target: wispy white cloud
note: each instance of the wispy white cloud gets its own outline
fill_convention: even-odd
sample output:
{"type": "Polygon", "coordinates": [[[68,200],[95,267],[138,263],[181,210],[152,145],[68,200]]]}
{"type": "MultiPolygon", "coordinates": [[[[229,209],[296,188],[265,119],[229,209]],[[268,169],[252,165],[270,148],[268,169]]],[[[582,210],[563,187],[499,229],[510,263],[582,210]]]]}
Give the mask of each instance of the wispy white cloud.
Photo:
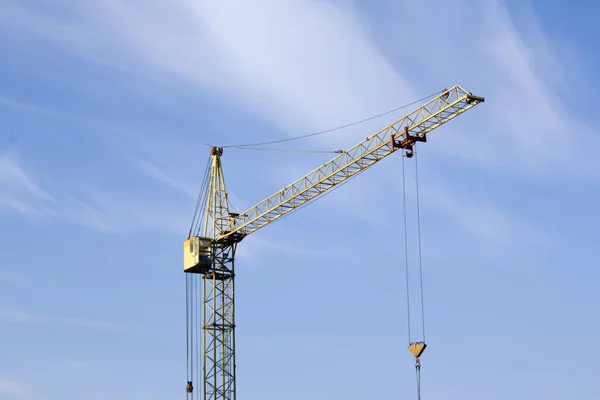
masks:
{"type": "Polygon", "coordinates": [[[10,269],[6,268],[0,268],[0,283],[4,282],[5,283],[9,283],[11,284],[19,282],[23,280],[23,279],[22,275],[10,269]]]}
{"type": "Polygon", "coordinates": [[[404,38],[419,30],[418,43],[413,40],[396,43],[398,54],[409,54],[422,70],[414,75],[421,81],[428,78],[437,81],[461,82],[466,88],[486,97],[486,103],[465,117],[445,128],[444,134],[436,135],[430,146],[439,154],[485,167],[496,168],[523,176],[543,177],[547,179],[564,178],[573,179],[575,172],[578,179],[598,178],[600,170],[594,156],[600,147],[600,139],[591,126],[573,114],[571,105],[558,94],[570,77],[564,74],[565,58],[547,44],[550,40],[537,23],[532,13],[517,22],[503,1],[463,1],[460,6],[439,0],[430,0],[422,2],[398,2],[393,14],[424,16],[428,18],[408,18],[403,24],[394,24],[394,34],[404,38]],[[463,35],[461,26],[467,26],[477,35],[463,35]],[[431,51],[431,43],[435,43],[436,51],[431,51]]]}
{"type": "Polygon", "coordinates": [[[45,112],[47,109],[25,102],[19,101],[12,99],[4,97],[0,97],[0,106],[14,109],[19,110],[31,112],[45,112]]]}
{"type": "MultiPolygon", "coordinates": [[[[373,37],[374,28],[347,2],[290,1],[280,4],[234,2],[205,5],[189,0],[144,3],[134,0],[123,2],[83,3],[70,6],[68,27],[61,23],[67,14],[57,6],[52,16],[10,0],[1,22],[34,33],[79,56],[107,65],[164,81],[191,83],[261,116],[284,131],[295,134],[335,126],[414,99],[417,93],[431,92],[432,81],[441,87],[458,81],[488,99],[486,103],[450,125],[427,145],[441,160],[466,161],[483,167],[500,168],[523,175],[530,173],[545,177],[585,170],[587,175],[595,176],[594,155],[600,144],[590,128],[574,117],[557,93],[553,77],[565,76],[561,58],[552,51],[544,34],[533,18],[526,19],[528,36],[515,22],[502,1],[479,2],[467,1],[455,6],[438,0],[417,3],[404,1],[391,4],[382,19],[390,21],[380,33],[389,37],[412,38],[394,42],[394,52],[373,37]],[[427,19],[407,18],[401,24],[391,23],[394,15],[427,15],[427,19]],[[461,35],[461,40],[456,40],[457,21],[478,35],[461,35]],[[431,51],[430,43],[436,43],[436,51],[431,51]]],[[[131,163],[138,171],[195,198],[197,187],[181,172],[190,167],[178,161],[193,151],[182,146],[176,151],[159,143],[143,143],[147,136],[139,136],[126,147],[131,163]]],[[[472,206],[459,220],[469,230],[499,241],[508,234],[511,219],[492,204],[472,206]],[[497,228],[493,237],[481,227],[480,220],[492,221],[497,228]]],[[[372,193],[386,187],[389,176],[382,171],[370,174],[369,181],[354,180],[348,213],[366,215],[362,210],[374,201],[372,193]]],[[[108,219],[88,202],[79,204],[71,217],[106,230],[105,224],[121,226],[120,218],[108,219]]],[[[378,127],[374,124],[320,138],[329,146],[350,145],[378,127]]],[[[441,207],[453,216],[457,212],[451,207],[441,207]]],[[[516,229],[524,234],[529,230],[524,226],[516,229]]]]}
{"type": "Polygon", "coordinates": [[[49,107],[43,106],[28,102],[9,98],[5,97],[0,97],[0,107],[9,108],[15,110],[33,113],[49,115],[49,116],[68,117],[72,118],[76,115],[71,113],[57,110],[49,107]]]}
{"type": "MultiPolygon", "coordinates": [[[[23,169],[19,162],[19,154],[13,151],[0,154],[0,188],[9,188],[18,195],[29,194],[41,199],[48,201],[54,201],[53,197],[39,186],[23,169]]],[[[27,206],[16,199],[5,199],[6,204],[22,210],[28,210],[27,206]]]]}
{"type": "Polygon", "coordinates": [[[107,322],[87,319],[83,318],[63,317],[50,314],[44,314],[34,313],[17,309],[5,308],[0,308],[0,323],[35,324],[57,324],[81,328],[119,333],[130,332],[130,329],[119,325],[107,322]]]}
{"type": "Polygon", "coordinates": [[[84,362],[78,361],[70,361],[69,364],[70,367],[78,369],[84,368],[88,365],[84,362]]]}
{"type": "MultiPolygon", "coordinates": [[[[128,129],[119,129],[120,135],[105,137],[103,140],[128,162],[137,173],[157,181],[174,190],[169,192],[168,198],[172,201],[179,201],[182,193],[185,197],[185,208],[178,208],[183,213],[175,220],[180,221],[186,216],[188,225],[191,221],[194,203],[189,199],[197,200],[206,168],[210,166],[209,147],[202,143],[199,137],[191,137],[186,140],[166,135],[141,133],[128,129]]],[[[238,196],[236,190],[228,185],[228,197],[230,208],[236,211],[241,211],[252,205],[251,201],[244,197],[238,196]]]]}
{"type": "Polygon", "coordinates": [[[547,244],[550,239],[547,235],[534,227],[526,220],[501,209],[493,204],[482,202],[476,202],[468,198],[459,196],[441,184],[420,189],[420,198],[424,205],[432,212],[441,213],[451,220],[455,225],[461,227],[476,238],[493,242],[499,245],[506,245],[512,243],[519,243],[527,246],[547,244]]]}
{"type": "MultiPolygon", "coordinates": [[[[6,97],[0,97],[0,109],[4,108],[25,113],[48,117],[54,119],[59,119],[74,122],[84,122],[92,126],[103,126],[106,130],[107,121],[92,114],[86,114],[69,110],[54,108],[50,106],[38,104],[34,102],[19,100],[6,97]]],[[[16,132],[9,135],[9,143],[14,144],[18,142],[19,136],[16,132]]],[[[100,134],[92,130],[84,132],[86,135],[95,136],[100,134]]],[[[104,134],[105,130],[101,132],[104,134]]]]}
{"type": "MultiPolygon", "coordinates": [[[[451,6],[439,0],[416,3],[404,1],[390,7],[386,15],[428,15],[425,23],[418,18],[409,18],[401,24],[391,24],[384,31],[391,37],[413,38],[394,43],[393,63],[382,55],[387,48],[375,45],[371,29],[349,4],[296,0],[274,5],[265,1],[250,3],[239,1],[209,5],[185,0],[139,7],[139,0],[124,2],[108,1],[101,4],[81,4],[71,8],[78,18],[65,27],[60,10],[51,18],[40,12],[20,6],[16,1],[9,2],[4,23],[24,27],[83,57],[141,74],[192,82],[257,113],[287,132],[295,133],[324,128],[349,121],[413,99],[433,80],[445,85],[458,79],[468,84],[468,88],[488,97],[488,103],[471,118],[468,138],[457,131],[440,140],[439,149],[480,164],[540,173],[586,167],[589,174],[598,175],[590,145],[597,149],[600,143],[590,129],[571,115],[558,95],[553,77],[564,76],[561,58],[551,51],[543,34],[532,15],[527,21],[527,35],[521,33],[502,1],[478,2],[466,1],[459,6],[451,6]],[[455,21],[466,23],[479,34],[456,41],[454,35],[442,33],[456,31],[455,21]],[[427,44],[435,42],[437,50],[433,53],[427,44]],[[560,163],[562,159],[574,160],[578,162],[560,163]],[[164,31],[155,30],[156,25],[165,27],[164,31]]],[[[325,139],[329,144],[350,143],[366,134],[358,130],[351,134],[340,132],[325,139]]]]}
{"type": "Polygon", "coordinates": [[[0,198],[0,206],[2,206],[15,210],[24,214],[33,214],[36,210],[31,206],[22,201],[12,198],[0,198]]]}
{"type": "Polygon", "coordinates": [[[19,383],[14,381],[4,380],[0,379],[0,398],[8,400],[17,399],[22,399],[27,397],[27,390],[19,383]]]}
{"type": "Polygon", "coordinates": [[[189,181],[177,177],[176,173],[172,168],[166,167],[162,167],[154,162],[137,157],[131,156],[131,164],[142,174],[159,181],[167,185],[184,193],[191,198],[197,198],[199,190],[199,185],[189,181]]]}
{"type": "Polygon", "coordinates": [[[296,132],[344,122],[350,117],[367,114],[413,98],[411,89],[407,83],[382,56],[369,36],[369,29],[352,8],[339,3],[294,0],[279,4],[261,0],[258,4],[239,1],[212,4],[183,0],[165,3],[133,1],[124,2],[83,3],[70,7],[69,12],[77,15],[65,28],[60,10],[51,18],[36,10],[26,8],[11,0],[5,12],[3,23],[31,31],[85,58],[141,74],[181,79],[207,88],[218,96],[227,95],[229,100],[243,107],[247,107],[288,132],[296,132]],[[157,31],[155,26],[164,26],[165,30],[157,31]]]}
{"type": "Polygon", "coordinates": [[[201,175],[204,171],[205,164],[208,157],[208,147],[204,157],[200,158],[205,161],[198,163],[198,152],[206,147],[199,142],[199,138],[192,138],[185,142],[177,138],[157,134],[141,133],[130,129],[120,128],[117,135],[108,135],[102,139],[118,154],[128,161],[133,168],[141,174],[156,180],[195,199],[198,195],[200,183],[187,178],[201,179],[201,175]]]}
{"type": "Polygon", "coordinates": [[[54,195],[37,183],[31,172],[25,172],[20,163],[20,159],[17,152],[8,152],[0,155],[0,205],[25,214],[51,217],[77,224],[105,233],[124,233],[142,229],[151,229],[180,234],[186,230],[187,216],[172,209],[171,204],[165,204],[142,197],[116,193],[104,194],[97,188],[79,190],[71,187],[72,193],[67,192],[54,195]]]}
{"type": "Polygon", "coordinates": [[[54,203],[55,199],[33,178],[31,173],[22,167],[19,153],[15,150],[11,150],[0,153],[0,207],[9,209],[28,215],[39,214],[41,204],[50,203],[54,203]]]}
{"type": "Polygon", "coordinates": [[[59,320],[64,324],[77,327],[96,330],[116,332],[129,332],[130,329],[119,325],[102,321],[93,320],[81,318],[64,317],[59,320]]]}
{"type": "Polygon", "coordinates": [[[86,197],[90,199],[85,201],[75,197],[68,197],[63,207],[53,212],[57,218],[93,229],[100,232],[115,234],[126,234],[140,230],[151,229],[183,236],[189,226],[189,219],[186,210],[174,208],[172,204],[146,201],[142,198],[132,198],[125,194],[114,193],[110,195],[101,194],[97,191],[86,193],[86,197]]]}
{"type": "Polygon", "coordinates": [[[265,231],[247,237],[243,240],[238,248],[236,255],[236,259],[245,265],[254,268],[260,268],[268,259],[270,263],[279,255],[298,257],[304,259],[320,260],[322,263],[329,259],[335,259],[337,263],[352,257],[346,250],[344,244],[331,243],[325,248],[317,247],[304,237],[279,228],[274,228],[268,233],[265,231]]]}
{"type": "MultiPolygon", "coordinates": [[[[413,39],[396,42],[393,63],[382,55],[387,48],[375,45],[370,27],[349,4],[296,0],[277,5],[236,1],[209,5],[186,0],[140,6],[139,0],[72,5],[68,13],[78,15],[66,28],[61,22],[65,17],[58,8],[52,18],[38,10],[23,7],[16,1],[8,2],[3,23],[30,30],[83,57],[145,75],[159,74],[163,79],[180,79],[197,84],[257,113],[286,131],[293,133],[333,126],[412,99],[432,80],[443,82],[466,81],[467,87],[488,97],[488,102],[462,126],[470,127],[468,137],[458,132],[446,135],[432,146],[445,153],[484,165],[538,173],[584,170],[596,177],[598,171],[593,156],[600,143],[589,127],[572,116],[556,93],[556,86],[550,78],[564,75],[560,57],[551,51],[543,33],[532,17],[527,20],[527,37],[519,30],[502,1],[478,2],[466,1],[459,6],[451,6],[439,0],[416,3],[404,1],[391,6],[386,15],[428,15],[425,23],[418,18],[409,18],[401,24],[391,24],[384,31],[390,36],[407,38],[420,31],[413,39]],[[456,20],[466,23],[479,34],[456,41],[453,34],[456,20]],[[437,49],[433,53],[427,44],[434,41],[437,49]],[[156,26],[166,27],[158,32],[156,26]]],[[[332,135],[328,142],[338,144],[349,135],[345,132],[332,135]]]]}

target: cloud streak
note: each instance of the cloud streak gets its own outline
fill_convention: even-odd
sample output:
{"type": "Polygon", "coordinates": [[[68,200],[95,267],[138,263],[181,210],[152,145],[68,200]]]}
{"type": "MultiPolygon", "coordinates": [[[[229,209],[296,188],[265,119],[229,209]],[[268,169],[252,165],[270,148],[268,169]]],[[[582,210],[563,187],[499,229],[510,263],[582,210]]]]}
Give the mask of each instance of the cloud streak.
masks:
{"type": "Polygon", "coordinates": [[[0,269],[0,283],[4,283],[13,284],[20,282],[24,279],[23,278],[20,274],[14,272],[9,269],[0,269]]]}
{"type": "MultiPolygon", "coordinates": [[[[140,229],[150,229],[164,231],[170,233],[180,233],[185,231],[187,222],[187,215],[173,211],[170,205],[139,198],[134,198],[116,193],[104,194],[98,189],[90,189],[78,194],[63,193],[59,195],[54,195],[37,183],[33,175],[22,168],[18,155],[14,152],[8,152],[0,155],[0,205],[27,215],[35,216],[50,217],[77,224],[105,233],[115,233],[119,234],[140,229]]],[[[185,188],[182,183],[181,189],[185,188]]]]}
{"type": "MultiPolygon", "coordinates": [[[[410,37],[414,31],[420,32],[418,39],[401,41],[395,44],[401,56],[384,56],[385,51],[376,44],[371,28],[349,4],[294,0],[276,5],[262,1],[250,3],[240,1],[210,4],[181,0],[167,3],[151,2],[143,7],[135,0],[120,2],[110,0],[100,4],[82,3],[69,9],[78,17],[65,28],[60,10],[52,17],[10,1],[3,23],[29,30],[84,58],[143,75],[159,77],[163,80],[191,82],[254,112],[288,133],[304,133],[356,119],[414,99],[431,80],[450,82],[462,80],[472,89],[488,97],[488,102],[478,116],[462,126],[471,127],[469,137],[454,131],[449,139],[441,139],[437,149],[480,165],[548,176],[547,172],[571,173],[584,167],[587,175],[598,177],[593,149],[600,149],[600,141],[590,128],[573,117],[555,92],[556,88],[543,78],[561,73],[560,58],[550,51],[543,34],[533,18],[528,19],[528,39],[519,31],[502,1],[481,2],[465,1],[462,7],[452,7],[439,0],[418,3],[402,2],[388,9],[387,15],[427,15],[426,25],[418,18],[410,18],[384,32],[395,37],[410,37]],[[467,22],[479,34],[454,41],[453,36],[439,34],[455,30],[455,21],[467,22]],[[435,41],[439,51],[431,52],[426,44],[435,41]],[[562,158],[578,162],[561,163],[562,158]],[[478,129],[482,135],[472,135],[478,129]]],[[[337,133],[321,139],[327,143],[353,142],[366,134],[358,130],[353,134],[337,133]]]]}
{"type": "Polygon", "coordinates": [[[189,224],[187,211],[174,207],[172,203],[163,203],[156,201],[149,202],[139,198],[131,198],[125,194],[114,193],[110,195],[104,195],[97,190],[93,190],[85,194],[88,199],[84,200],[73,196],[66,197],[64,206],[59,209],[49,211],[52,215],[59,219],[86,227],[103,233],[120,235],[142,230],[150,230],[161,231],[165,233],[182,235],[187,231],[189,224]]]}
{"type": "Polygon", "coordinates": [[[480,239],[492,241],[499,245],[505,245],[519,243],[530,245],[538,245],[547,244],[549,238],[543,233],[531,226],[528,222],[509,214],[490,203],[476,202],[467,198],[458,196],[448,189],[439,184],[421,188],[420,193],[421,200],[432,212],[441,213],[453,221],[456,225],[461,227],[469,233],[480,239]]]}
{"type": "MultiPolygon", "coordinates": [[[[54,201],[53,197],[39,186],[23,169],[19,162],[19,156],[14,152],[7,152],[0,155],[0,187],[9,188],[21,195],[26,194],[32,195],[40,199],[48,201],[54,201]]],[[[11,205],[17,208],[22,207],[25,211],[27,207],[16,199],[7,199],[5,204],[11,205]]]]}
{"type": "Polygon", "coordinates": [[[71,361],[68,363],[71,368],[79,369],[87,367],[87,365],[85,362],[77,361],[71,361]]]}
{"type": "Polygon", "coordinates": [[[440,0],[430,0],[423,2],[400,2],[390,15],[402,14],[428,17],[424,20],[420,18],[409,18],[401,24],[394,24],[394,34],[407,38],[412,32],[419,31],[420,46],[413,41],[398,42],[398,52],[403,55],[408,51],[424,70],[413,75],[421,82],[428,78],[438,81],[460,81],[466,88],[486,97],[486,103],[458,124],[467,129],[468,135],[452,126],[431,145],[439,154],[480,166],[529,177],[548,179],[572,179],[575,172],[578,179],[598,179],[600,171],[594,157],[600,146],[599,137],[586,122],[575,116],[560,93],[564,82],[569,82],[569,76],[564,76],[563,57],[547,45],[548,39],[531,12],[519,25],[502,1],[477,2],[469,0],[462,2],[464,6],[456,7],[440,0]],[[461,35],[459,39],[452,33],[467,25],[478,35],[461,35]],[[432,52],[428,43],[435,43],[436,51],[432,52]],[[563,78],[560,82],[555,79],[557,75],[563,78]]]}
{"type": "MultiPolygon", "coordinates": [[[[359,12],[346,2],[289,1],[282,4],[235,2],[209,4],[186,0],[178,0],[168,3],[131,1],[119,2],[112,0],[101,3],[82,3],[69,7],[70,25],[61,24],[67,14],[58,7],[51,18],[39,10],[24,7],[16,1],[9,1],[2,24],[28,30],[83,58],[172,84],[189,83],[239,107],[255,113],[288,134],[307,133],[367,116],[417,98],[416,93],[431,92],[432,81],[442,86],[461,80],[465,87],[487,97],[487,102],[457,123],[451,123],[427,145],[440,158],[439,167],[447,161],[465,163],[546,179],[569,176],[575,171],[587,171],[578,177],[598,177],[594,155],[600,144],[590,128],[572,116],[549,78],[564,73],[559,58],[552,52],[534,19],[527,20],[530,36],[524,37],[502,1],[479,2],[467,1],[457,8],[439,0],[418,3],[403,1],[386,8],[383,27],[377,34],[398,38],[419,37],[394,42],[394,51],[390,51],[359,12]],[[456,20],[479,34],[455,40],[456,20]],[[390,22],[391,15],[414,15],[399,24],[390,22]],[[550,73],[540,73],[540,64],[547,65],[550,73]],[[437,50],[432,52],[427,44],[435,42],[437,50]],[[417,16],[428,15],[425,22],[417,16]]],[[[180,178],[188,167],[158,146],[148,146],[141,134],[126,147],[131,165],[139,172],[195,198],[197,191],[192,179],[180,178]]],[[[510,224],[492,203],[468,209],[473,215],[460,215],[460,222],[468,229],[492,240],[503,240],[510,224]],[[482,217],[498,225],[494,237],[477,223],[482,217]]],[[[80,201],[68,217],[103,231],[124,225],[120,217],[106,218],[93,203],[80,201]]],[[[365,194],[386,185],[387,176],[381,171],[372,174],[369,182],[354,181],[348,214],[364,215],[359,211],[374,199],[365,194]]],[[[372,124],[318,138],[319,143],[329,146],[351,145],[380,126],[372,124]]],[[[536,233],[523,227],[519,229],[535,241],[536,233]]],[[[145,213],[140,210],[134,219],[141,222],[145,213]]],[[[26,203],[12,206],[26,211],[26,203]]],[[[449,207],[443,207],[452,216],[456,212],[449,207]]]]}
{"type": "Polygon", "coordinates": [[[195,139],[184,142],[176,138],[163,136],[155,134],[144,134],[128,129],[119,129],[118,135],[108,136],[103,139],[115,152],[121,156],[139,173],[179,191],[191,198],[196,199],[199,192],[200,184],[186,178],[192,176],[198,180],[204,171],[204,165],[197,164],[198,154],[198,148],[205,148],[195,139]]]}
{"type": "Polygon", "coordinates": [[[123,333],[130,332],[130,329],[122,326],[106,322],[81,318],[67,317],[63,317],[50,314],[39,314],[15,309],[5,308],[0,308],[0,322],[22,324],[57,324],[72,327],[117,333],[123,333]]]}
{"type": "Polygon", "coordinates": [[[179,0],[167,3],[133,1],[123,2],[83,3],[69,10],[77,15],[66,30],[59,14],[53,18],[10,1],[3,24],[19,26],[54,42],[63,48],[88,59],[143,75],[187,81],[211,90],[217,97],[225,96],[242,107],[249,108],[286,131],[295,132],[346,122],[348,117],[378,112],[384,107],[414,98],[412,91],[407,83],[382,56],[369,38],[369,30],[353,9],[340,3],[336,6],[326,2],[292,0],[280,5],[265,1],[250,3],[239,1],[209,4],[186,0],[179,0]],[[100,49],[114,49],[106,53],[100,49]]]}
{"type": "Polygon", "coordinates": [[[8,400],[13,399],[21,399],[27,397],[27,392],[19,383],[12,381],[4,380],[0,379],[0,397],[8,399],[8,400]]]}

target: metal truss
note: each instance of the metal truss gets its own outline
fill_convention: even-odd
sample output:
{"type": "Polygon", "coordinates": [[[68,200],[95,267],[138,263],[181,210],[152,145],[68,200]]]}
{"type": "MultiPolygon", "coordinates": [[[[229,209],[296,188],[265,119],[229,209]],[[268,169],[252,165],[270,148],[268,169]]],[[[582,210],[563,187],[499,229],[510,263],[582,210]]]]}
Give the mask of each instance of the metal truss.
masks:
{"type": "MultiPolygon", "coordinates": [[[[237,242],[230,240],[212,241],[211,266],[202,271],[203,279],[202,297],[203,301],[202,312],[202,334],[203,356],[202,364],[203,378],[203,400],[235,400],[235,350],[234,287],[234,259],[237,242]]],[[[208,188],[208,197],[202,235],[209,238],[216,238],[223,231],[232,215],[229,211],[227,192],[224,179],[221,161],[222,149],[218,148],[211,148],[212,163],[208,188]]],[[[235,234],[230,239],[236,238],[235,234]]]]}
{"type": "Polygon", "coordinates": [[[411,152],[414,141],[425,141],[426,134],[447,122],[483,101],[482,97],[475,96],[457,85],[448,89],[402,118],[384,128],[353,147],[343,152],[330,161],[252,207],[229,221],[228,226],[217,239],[222,240],[234,234],[247,235],[307,203],[333,187],[347,180],[392,153],[398,148],[404,148],[411,152]]]}
{"type": "Polygon", "coordinates": [[[235,335],[234,330],[235,326],[234,309],[234,256],[236,243],[229,245],[214,244],[214,260],[213,267],[203,275],[203,313],[202,317],[203,339],[203,370],[204,380],[203,392],[205,400],[235,400],[235,335]]]}

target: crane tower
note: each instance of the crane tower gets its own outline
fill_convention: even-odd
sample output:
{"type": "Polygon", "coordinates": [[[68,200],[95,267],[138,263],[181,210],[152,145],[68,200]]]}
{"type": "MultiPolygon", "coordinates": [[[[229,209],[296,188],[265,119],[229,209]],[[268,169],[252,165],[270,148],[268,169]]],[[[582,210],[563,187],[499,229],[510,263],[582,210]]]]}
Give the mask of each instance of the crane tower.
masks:
{"type": "MultiPolygon", "coordinates": [[[[449,89],[445,89],[421,106],[347,150],[339,152],[336,157],[240,214],[230,211],[221,161],[223,147],[211,147],[209,161],[188,238],[184,243],[184,270],[186,278],[188,349],[188,382],[186,390],[191,400],[199,389],[194,386],[194,364],[199,381],[203,400],[236,400],[236,392],[234,278],[235,274],[235,254],[237,246],[245,237],[316,198],[398,150],[404,151],[407,157],[412,157],[416,142],[426,142],[428,133],[482,102],[485,98],[476,96],[457,85],[449,89]],[[189,299],[198,284],[194,284],[194,277],[201,278],[201,294],[194,301],[189,299]],[[201,348],[190,346],[190,336],[194,337],[194,332],[201,337],[201,348]],[[197,308],[201,308],[201,318],[196,317],[197,308]]],[[[418,360],[426,345],[423,341],[409,344],[409,350],[418,360]]]]}

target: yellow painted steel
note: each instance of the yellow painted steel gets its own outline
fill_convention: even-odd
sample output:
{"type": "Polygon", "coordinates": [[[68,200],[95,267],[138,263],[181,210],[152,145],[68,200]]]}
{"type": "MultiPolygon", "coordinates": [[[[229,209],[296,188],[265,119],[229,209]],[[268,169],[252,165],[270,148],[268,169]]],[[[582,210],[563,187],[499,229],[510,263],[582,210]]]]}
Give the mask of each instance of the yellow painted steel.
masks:
{"type": "Polygon", "coordinates": [[[184,262],[184,272],[189,270],[198,264],[198,260],[194,253],[193,247],[194,243],[198,241],[198,237],[192,237],[184,242],[183,256],[184,262]]]}
{"type": "Polygon", "coordinates": [[[411,353],[417,358],[419,358],[422,354],[427,346],[424,342],[414,342],[409,344],[408,348],[411,353]]]}
{"type": "MultiPolygon", "coordinates": [[[[202,382],[199,386],[204,400],[236,400],[235,361],[234,263],[237,241],[221,241],[217,243],[213,239],[223,232],[233,214],[229,213],[228,197],[221,162],[222,148],[211,147],[212,162],[208,184],[205,216],[196,235],[187,240],[188,247],[183,250],[192,253],[185,256],[188,264],[184,266],[185,272],[202,275],[202,301],[201,332],[195,332],[202,337],[202,382]]],[[[197,357],[192,351],[192,358],[197,357]]]]}
{"type": "Polygon", "coordinates": [[[405,127],[410,136],[424,138],[426,134],[485,100],[483,97],[475,96],[457,85],[435,97],[420,107],[332,159],[328,162],[250,208],[235,218],[231,219],[226,228],[216,239],[223,240],[234,234],[241,236],[248,235],[307,203],[318,196],[369,167],[398,149],[393,146],[391,138],[399,140],[405,139],[405,127]]]}
{"type": "Polygon", "coordinates": [[[211,148],[213,160],[211,168],[209,185],[208,190],[209,196],[208,196],[205,219],[203,228],[201,232],[202,236],[209,238],[214,238],[218,237],[228,224],[229,212],[229,208],[226,188],[223,173],[221,160],[222,148],[211,148]]]}
{"type": "MultiPolygon", "coordinates": [[[[234,263],[237,244],[246,236],[305,204],[369,167],[400,148],[408,136],[424,141],[426,134],[485,100],[474,95],[459,86],[455,86],[443,92],[415,110],[362,141],[311,172],[240,214],[230,214],[221,162],[222,148],[211,147],[212,162],[208,187],[208,197],[203,222],[198,231],[184,242],[184,272],[202,275],[202,371],[203,381],[200,387],[204,400],[236,400],[235,360],[234,263]]],[[[424,342],[409,344],[409,351],[418,358],[426,347],[424,342]]]]}
{"type": "Polygon", "coordinates": [[[205,238],[194,236],[184,242],[184,271],[191,273],[203,273],[212,265],[212,240],[209,238],[205,238]]]}

